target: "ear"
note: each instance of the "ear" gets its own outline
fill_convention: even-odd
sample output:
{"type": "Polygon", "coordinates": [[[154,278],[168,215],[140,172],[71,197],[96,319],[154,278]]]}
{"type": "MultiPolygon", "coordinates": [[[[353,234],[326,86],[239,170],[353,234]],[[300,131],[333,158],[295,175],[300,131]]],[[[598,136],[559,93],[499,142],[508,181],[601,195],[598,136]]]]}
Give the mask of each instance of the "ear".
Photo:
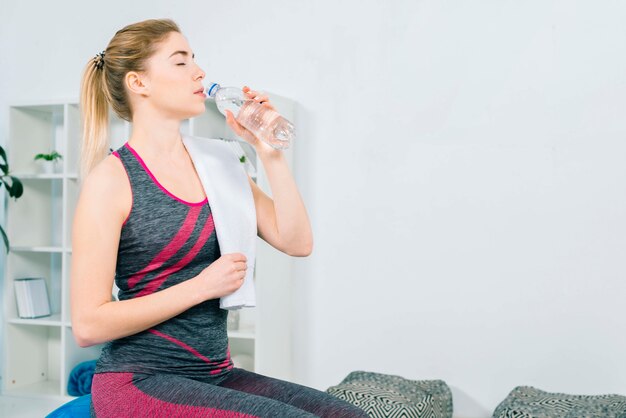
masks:
{"type": "Polygon", "coordinates": [[[149,95],[149,87],[146,76],[142,74],[135,71],[131,71],[126,74],[125,78],[125,82],[126,86],[130,92],[135,93],[139,95],[145,96],[149,95]]]}

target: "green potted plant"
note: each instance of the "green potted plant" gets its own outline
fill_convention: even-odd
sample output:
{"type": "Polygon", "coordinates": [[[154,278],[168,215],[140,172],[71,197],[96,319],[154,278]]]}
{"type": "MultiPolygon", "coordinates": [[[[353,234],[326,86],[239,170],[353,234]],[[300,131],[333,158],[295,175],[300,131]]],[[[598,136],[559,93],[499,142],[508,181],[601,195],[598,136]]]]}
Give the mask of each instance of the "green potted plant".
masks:
{"type": "Polygon", "coordinates": [[[37,154],[34,158],[35,161],[39,161],[41,163],[42,171],[48,174],[53,173],[58,170],[56,170],[56,165],[58,161],[64,157],[56,151],[54,149],[51,153],[47,154],[43,153],[37,154]]]}
{"type": "Polygon", "coordinates": [[[251,177],[255,177],[256,175],[256,170],[255,168],[246,156],[247,155],[241,155],[239,159],[242,164],[244,164],[244,167],[246,171],[251,177]]]}
{"type": "MultiPolygon", "coordinates": [[[[14,197],[16,201],[23,193],[23,186],[20,180],[13,176],[9,175],[9,168],[8,161],[5,150],[0,145],[0,188],[4,185],[10,197],[14,197]]],[[[1,225],[0,227],[0,235],[2,237],[7,253],[9,252],[9,242],[7,236],[1,225]]]]}

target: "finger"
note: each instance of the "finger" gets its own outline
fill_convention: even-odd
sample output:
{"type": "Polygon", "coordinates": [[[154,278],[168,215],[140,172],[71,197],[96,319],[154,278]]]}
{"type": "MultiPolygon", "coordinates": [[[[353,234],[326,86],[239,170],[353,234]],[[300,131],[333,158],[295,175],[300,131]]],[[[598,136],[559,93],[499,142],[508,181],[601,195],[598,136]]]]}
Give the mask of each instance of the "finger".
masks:
{"type": "MultiPolygon", "coordinates": [[[[248,97],[260,103],[260,104],[264,104],[269,102],[269,97],[261,92],[250,90],[248,86],[244,86],[244,91],[248,97]]],[[[273,105],[270,109],[274,110],[273,105]]]]}
{"type": "Polygon", "coordinates": [[[247,93],[247,98],[255,100],[256,100],[261,96],[257,93],[259,92],[249,92],[251,93],[247,93]]]}
{"type": "Polygon", "coordinates": [[[230,110],[226,110],[227,114],[227,122],[229,125],[237,135],[241,135],[241,133],[242,133],[240,124],[236,121],[231,111],[230,110]]]}
{"type": "Polygon", "coordinates": [[[243,91],[246,95],[251,96],[255,95],[256,92],[252,90],[247,86],[244,86],[243,91]]]}
{"type": "Polygon", "coordinates": [[[249,97],[255,99],[256,99],[262,96],[262,92],[253,90],[244,90],[245,94],[249,97]]]}
{"type": "Polygon", "coordinates": [[[270,110],[277,111],[275,107],[269,102],[264,102],[262,103],[261,104],[261,105],[266,107],[270,109],[270,110]]]}
{"type": "Polygon", "coordinates": [[[239,261],[246,261],[246,257],[244,254],[240,253],[229,253],[231,254],[226,254],[225,257],[227,257],[234,263],[238,262],[239,261]]]}
{"type": "Polygon", "coordinates": [[[242,137],[247,130],[236,120],[231,112],[230,118],[227,121],[233,130],[238,136],[242,137]]]}
{"type": "Polygon", "coordinates": [[[231,259],[234,261],[247,261],[247,257],[242,253],[232,253],[231,255],[231,259]]]}

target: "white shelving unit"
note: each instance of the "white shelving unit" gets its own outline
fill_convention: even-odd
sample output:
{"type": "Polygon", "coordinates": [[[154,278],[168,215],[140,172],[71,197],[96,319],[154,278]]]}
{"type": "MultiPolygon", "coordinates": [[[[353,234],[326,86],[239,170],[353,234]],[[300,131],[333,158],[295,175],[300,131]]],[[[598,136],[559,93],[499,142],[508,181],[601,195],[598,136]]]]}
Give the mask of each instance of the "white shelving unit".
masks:
{"type": "MultiPolygon", "coordinates": [[[[6,230],[11,245],[5,268],[3,296],[4,347],[2,395],[45,397],[69,397],[66,390],[68,378],[72,369],[80,362],[98,358],[102,345],[84,348],[78,346],[72,334],[69,297],[70,269],[72,253],[71,231],[74,209],[79,193],[77,177],[80,133],[80,112],[77,99],[59,102],[16,104],[9,107],[9,138],[6,148],[11,174],[21,179],[24,185],[24,195],[16,201],[6,197],[6,230]],[[52,316],[36,319],[18,318],[13,280],[25,277],[45,277],[52,316]],[[34,160],[35,154],[55,150],[64,156],[58,172],[44,175],[34,160]]],[[[287,380],[291,378],[291,272],[292,258],[276,250],[258,237],[254,280],[257,292],[257,307],[241,309],[239,330],[229,332],[231,355],[246,354],[253,359],[252,371],[287,380]]],[[[271,197],[271,191],[265,172],[252,147],[232,132],[212,101],[208,101],[206,113],[182,123],[181,132],[199,136],[237,140],[249,160],[256,168],[255,182],[271,197]]],[[[116,150],[130,138],[131,125],[111,112],[109,127],[110,147],[116,150]]],[[[267,92],[274,105],[288,119],[295,120],[295,104],[287,99],[267,92]]],[[[293,146],[284,152],[291,169],[293,146]]]]}

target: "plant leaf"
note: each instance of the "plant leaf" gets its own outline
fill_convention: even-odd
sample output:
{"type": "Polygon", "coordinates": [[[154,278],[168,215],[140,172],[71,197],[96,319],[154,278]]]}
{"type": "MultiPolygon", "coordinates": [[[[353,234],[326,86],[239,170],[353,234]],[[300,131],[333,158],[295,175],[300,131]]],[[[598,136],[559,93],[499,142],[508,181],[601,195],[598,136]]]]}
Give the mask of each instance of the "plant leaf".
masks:
{"type": "Polygon", "coordinates": [[[9,196],[14,197],[16,200],[23,195],[23,186],[21,181],[17,178],[13,176],[7,176],[12,179],[12,184],[10,187],[7,183],[5,179],[4,181],[5,185],[9,194],[9,196]]]}
{"type": "Polygon", "coordinates": [[[8,165],[7,157],[5,151],[1,145],[0,148],[0,156],[7,165],[8,165]]]}
{"type": "Polygon", "coordinates": [[[7,255],[9,252],[9,242],[7,237],[2,227],[0,225],[0,235],[2,236],[6,250],[7,255]]]}
{"type": "Polygon", "coordinates": [[[0,158],[2,158],[3,163],[0,164],[0,168],[5,175],[8,174],[9,168],[8,162],[5,150],[0,145],[0,158]]]}

